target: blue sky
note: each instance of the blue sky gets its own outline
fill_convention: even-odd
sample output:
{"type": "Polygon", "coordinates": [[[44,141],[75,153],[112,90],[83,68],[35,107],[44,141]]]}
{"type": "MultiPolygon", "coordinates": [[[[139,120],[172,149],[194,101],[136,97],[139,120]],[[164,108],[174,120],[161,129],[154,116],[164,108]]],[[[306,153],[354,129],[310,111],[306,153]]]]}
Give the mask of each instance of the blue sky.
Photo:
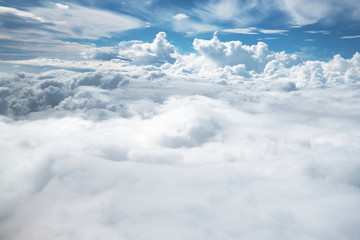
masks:
{"type": "Polygon", "coordinates": [[[194,52],[192,45],[194,38],[211,39],[215,31],[220,41],[238,40],[248,45],[253,45],[260,41],[266,42],[272,51],[285,51],[289,53],[296,53],[306,60],[324,60],[332,58],[335,54],[339,54],[345,58],[351,58],[355,52],[359,51],[360,41],[360,7],[357,0],[347,0],[343,1],[331,0],[327,1],[319,0],[278,0],[274,1],[254,0],[204,0],[192,1],[148,0],[144,1],[136,0],[107,0],[101,1],[87,0],[59,1],[25,0],[10,1],[2,0],[0,4],[0,60],[20,60],[41,57],[67,59],[82,59],[82,53],[91,47],[116,46],[120,41],[139,40],[150,42],[158,32],[163,31],[167,33],[167,39],[177,48],[179,53],[194,52]]]}

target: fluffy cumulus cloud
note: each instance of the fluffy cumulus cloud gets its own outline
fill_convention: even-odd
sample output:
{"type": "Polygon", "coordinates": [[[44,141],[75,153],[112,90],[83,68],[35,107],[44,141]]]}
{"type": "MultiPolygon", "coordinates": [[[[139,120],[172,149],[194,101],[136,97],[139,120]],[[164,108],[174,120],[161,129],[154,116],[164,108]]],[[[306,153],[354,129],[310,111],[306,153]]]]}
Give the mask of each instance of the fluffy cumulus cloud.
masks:
{"type": "Polygon", "coordinates": [[[166,33],[161,32],[156,35],[156,37],[152,43],[144,43],[140,41],[136,41],[122,42],[119,45],[119,56],[122,58],[129,59],[133,64],[140,65],[161,65],[168,62],[170,63],[174,63],[175,59],[173,55],[175,54],[175,47],[166,40],[166,33]]]}
{"type": "Polygon", "coordinates": [[[284,78],[291,79],[299,86],[305,87],[314,86],[321,87],[338,86],[342,86],[343,84],[350,83],[357,85],[359,81],[360,59],[360,54],[356,53],[351,59],[344,59],[339,55],[335,55],[333,59],[328,62],[312,61],[308,61],[303,64],[295,66],[289,69],[282,67],[279,68],[274,66],[269,67],[269,69],[265,69],[265,72],[270,79],[275,79],[284,78]]]}
{"type": "Polygon", "coordinates": [[[263,42],[258,42],[257,45],[247,46],[249,45],[244,45],[239,41],[222,42],[215,36],[210,40],[195,39],[193,43],[194,48],[201,54],[221,66],[225,66],[227,65],[231,66],[239,64],[245,64],[248,71],[252,70],[258,72],[262,72],[267,64],[273,61],[280,62],[286,62],[286,67],[288,68],[294,65],[300,64],[301,62],[300,58],[295,55],[289,55],[283,52],[277,53],[273,52],[269,50],[267,44],[263,42]]]}
{"type": "Polygon", "coordinates": [[[134,41],[126,41],[120,42],[117,47],[108,47],[94,48],[84,53],[84,57],[96,60],[104,60],[119,59],[130,62],[131,64],[140,65],[154,65],[158,66],[167,63],[175,63],[176,52],[175,48],[172,44],[167,41],[165,32],[159,32],[156,36],[152,43],[148,43],[140,41],[132,40],[134,41]]]}
{"type": "Polygon", "coordinates": [[[263,43],[247,47],[240,42],[222,42],[217,38],[193,41],[198,54],[177,55],[174,46],[167,42],[164,33],[159,33],[153,43],[129,42],[120,44],[118,53],[123,58],[116,61],[72,62],[41,59],[33,60],[32,64],[51,65],[74,70],[57,69],[34,73],[20,72],[0,75],[0,238],[5,240],[32,239],[223,239],[355,239],[359,236],[360,212],[360,132],[359,123],[360,53],[355,54],[351,59],[345,59],[338,55],[329,61],[301,61],[294,55],[273,52],[263,43]]]}

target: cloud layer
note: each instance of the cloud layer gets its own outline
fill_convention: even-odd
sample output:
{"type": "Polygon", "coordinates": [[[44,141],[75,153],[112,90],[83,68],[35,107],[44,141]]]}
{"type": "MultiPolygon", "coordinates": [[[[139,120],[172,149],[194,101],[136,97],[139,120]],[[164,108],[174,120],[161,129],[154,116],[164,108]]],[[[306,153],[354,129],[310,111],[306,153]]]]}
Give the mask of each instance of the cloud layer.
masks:
{"type": "Polygon", "coordinates": [[[0,74],[0,238],[5,240],[28,239],[202,239],[355,239],[359,236],[360,211],[360,149],[359,107],[360,53],[355,54],[350,60],[337,55],[329,61],[302,61],[295,55],[270,51],[265,43],[247,46],[238,41],[222,42],[215,37],[211,40],[195,39],[194,46],[199,53],[180,55],[166,39],[165,33],[159,33],[152,43],[134,41],[121,43],[114,49],[93,49],[92,61],[74,62],[52,59],[37,59],[18,63],[67,68],[35,73],[0,74]]]}

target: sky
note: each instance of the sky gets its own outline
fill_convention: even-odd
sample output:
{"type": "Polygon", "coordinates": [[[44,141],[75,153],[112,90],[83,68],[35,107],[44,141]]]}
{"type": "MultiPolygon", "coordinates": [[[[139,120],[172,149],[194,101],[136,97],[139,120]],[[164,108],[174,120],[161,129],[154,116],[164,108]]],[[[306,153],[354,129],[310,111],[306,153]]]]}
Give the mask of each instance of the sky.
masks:
{"type": "Polygon", "coordinates": [[[319,0],[312,1],[286,0],[267,1],[259,0],[203,0],[193,1],[147,0],[117,1],[113,0],[95,1],[76,0],[72,1],[57,2],[37,0],[23,0],[11,1],[1,0],[0,5],[0,42],[0,60],[15,60],[41,57],[71,59],[81,59],[83,53],[94,47],[112,47],[123,41],[133,40],[150,41],[156,33],[163,31],[167,33],[169,41],[173,43],[181,53],[194,52],[192,43],[195,37],[210,39],[214,33],[223,41],[238,40],[245,44],[252,45],[260,41],[267,43],[273,50],[291,53],[296,53],[306,60],[322,60],[329,59],[337,53],[346,58],[351,58],[360,44],[360,8],[357,0],[346,0],[342,1],[332,0],[327,1],[319,0]]]}
{"type": "Polygon", "coordinates": [[[0,1],[0,240],[50,240],[157,240],[161,239],[182,240],[319,240],[354,240],[360,237],[360,163],[360,6],[355,0],[277,0],[145,1],[87,0],[57,2],[37,0],[0,1]]]}

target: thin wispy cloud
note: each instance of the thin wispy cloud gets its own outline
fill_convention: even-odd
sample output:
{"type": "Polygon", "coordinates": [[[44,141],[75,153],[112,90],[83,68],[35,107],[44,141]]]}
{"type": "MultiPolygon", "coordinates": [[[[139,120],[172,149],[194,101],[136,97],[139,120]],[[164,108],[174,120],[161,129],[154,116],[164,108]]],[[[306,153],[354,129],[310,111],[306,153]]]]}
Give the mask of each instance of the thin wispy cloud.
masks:
{"type": "Polygon", "coordinates": [[[46,22],[47,22],[44,18],[37,16],[34,14],[27,12],[16,9],[15,8],[7,7],[0,6],[0,14],[5,15],[3,14],[8,14],[13,15],[27,19],[30,19],[38,21],[43,23],[46,22]]]}
{"type": "Polygon", "coordinates": [[[248,27],[250,28],[241,28],[231,29],[227,29],[221,30],[224,32],[234,33],[241,34],[258,34],[257,28],[253,27],[248,27]]]}
{"type": "Polygon", "coordinates": [[[270,29],[259,29],[259,33],[260,32],[264,34],[283,34],[287,32],[288,32],[288,30],[284,30],[270,29]]]}
{"type": "Polygon", "coordinates": [[[266,34],[283,34],[289,31],[289,30],[270,29],[261,29],[254,27],[250,27],[248,28],[244,28],[226,29],[222,30],[222,32],[236,33],[241,34],[261,34],[259,33],[266,34]]]}
{"type": "Polygon", "coordinates": [[[60,3],[56,3],[56,6],[60,9],[66,10],[69,9],[69,5],[62,4],[60,3]]]}
{"type": "Polygon", "coordinates": [[[0,16],[2,20],[1,24],[5,38],[7,41],[3,43],[3,47],[15,48],[18,52],[25,51],[30,53],[26,55],[32,56],[32,52],[37,51],[43,56],[50,56],[50,54],[56,55],[57,50],[64,52],[63,58],[66,55],[76,58],[80,56],[79,53],[90,47],[91,44],[82,43],[75,40],[65,41],[60,39],[97,39],[101,37],[110,37],[112,32],[119,32],[144,26],[144,23],[136,18],[119,14],[115,14],[108,11],[93,9],[74,4],[66,5],[57,3],[55,4],[49,4],[45,7],[38,7],[32,8],[28,11],[22,11],[14,8],[4,7],[0,7],[0,16]],[[18,44],[26,42],[29,44],[18,44]]]}
{"type": "Polygon", "coordinates": [[[330,34],[330,31],[326,30],[312,30],[310,31],[305,31],[306,33],[315,34],[325,34],[326,35],[330,34]]]}
{"type": "Polygon", "coordinates": [[[318,0],[313,1],[311,0],[300,1],[298,0],[283,0],[279,1],[279,5],[293,20],[294,24],[299,25],[307,25],[317,23],[318,21],[333,22],[335,21],[336,17],[340,16],[347,19],[352,20],[359,21],[360,19],[359,15],[357,13],[360,9],[359,5],[358,5],[356,0],[342,1],[339,5],[339,2],[335,0],[326,1],[318,0]]]}
{"type": "Polygon", "coordinates": [[[50,21],[54,24],[53,29],[62,32],[68,36],[68,37],[94,39],[101,37],[109,37],[111,32],[119,32],[131,29],[135,29],[144,26],[143,22],[133,17],[121,14],[117,14],[107,11],[85,7],[73,4],[69,5],[61,5],[55,4],[55,6],[50,5],[42,8],[41,7],[32,9],[31,12],[50,21]]]}
{"type": "Polygon", "coordinates": [[[265,38],[258,38],[259,41],[270,40],[275,40],[280,38],[271,37],[267,37],[265,38]]]}
{"type": "Polygon", "coordinates": [[[353,36],[342,36],[341,39],[353,39],[360,38],[360,35],[357,35],[353,36]]]}

